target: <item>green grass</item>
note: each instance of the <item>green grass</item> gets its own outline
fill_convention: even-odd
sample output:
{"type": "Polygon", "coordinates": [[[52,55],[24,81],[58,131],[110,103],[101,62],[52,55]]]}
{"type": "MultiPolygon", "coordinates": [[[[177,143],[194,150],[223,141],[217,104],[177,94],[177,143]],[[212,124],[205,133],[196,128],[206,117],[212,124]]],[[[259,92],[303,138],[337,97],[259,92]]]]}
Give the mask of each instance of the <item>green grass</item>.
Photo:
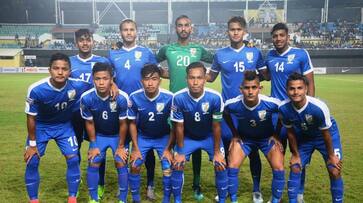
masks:
{"type": "MultiPolygon", "coordinates": [[[[315,77],[316,83],[316,95],[328,103],[331,113],[336,119],[340,129],[344,160],[343,176],[345,184],[345,202],[362,202],[363,198],[361,193],[363,186],[363,162],[362,155],[363,143],[360,136],[363,131],[361,117],[363,113],[363,75],[318,75],[315,77]]],[[[0,74],[0,144],[1,148],[0,165],[0,181],[0,195],[5,202],[27,202],[27,196],[24,183],[24,174],[25,164],[23,160],[24,145],[26,136],[26,130],[24,108],[24,103],[28,85],[47,75],[29,74],[0,74]]],[[[65,178],[65,171],[66,167],[64,158],[54,142],[50,142],[47,148],[46,154],[41,160],[40,168],[41,180],[39,197],[44,202],[65,202],[67,195],[67,190],[65,178]]],[[[306,188],[305,197],[306,202],[330,202],[330,196],[328,176],[322,159],[319,153],[314,153],[311,164],[307,170],[306,188]]],[[[202,188],[206,197],[204,202],[213,202],[215,194],[214,183],[214,174],[211,163],[207,161],[207,156],[204,152],[202,167],[202,188]]],[[[116,172],[113,166],[113,161],[110,155],[107,161],[106,192],[104,202],[116,202],[117,186],[116,172]]],[[[248,160],[241,168],[240,177],[239,202],[251,202],[251,191],[252,187],[248,160]]],[[[265,159],[263,159],[262,190],[265,201],[270,197],[271,172],[265,159]]],[[[183,196],[185,202],[193,202],[191,189],[192,181],[191,163],[187,163],[186,168],[183,196]]],[[[83,183],[80,190],[79,202],[88,202],[88,196],[86,181],[86,161],[82,159],[82,175],[83,183]]],[[[162,200],[161,169],[157,161],[156,175],[155,179],[158,202],[162,200]]],[[[207,86],[220,90],[219,80],[207,86]]],[[[269,94],[269,83],[264,82],[264,93],[269,94]]],[[[84,143],[81,154],[85,157],[88,144],[84,143]]],[[[283,202],[287,202],[287,195],[285,191],[283,202]]],[[[143,173],[142,179],[145,186],[145,173],[143,173]]],[[[145,187],[142,187],[142,194],[145,195],[145,187]]],[[[167,81],[163,81],[163,86],[167,87],[167,81]]],[[[287,164],[289,156],[287,154],[285,163],[287,164]]]]}

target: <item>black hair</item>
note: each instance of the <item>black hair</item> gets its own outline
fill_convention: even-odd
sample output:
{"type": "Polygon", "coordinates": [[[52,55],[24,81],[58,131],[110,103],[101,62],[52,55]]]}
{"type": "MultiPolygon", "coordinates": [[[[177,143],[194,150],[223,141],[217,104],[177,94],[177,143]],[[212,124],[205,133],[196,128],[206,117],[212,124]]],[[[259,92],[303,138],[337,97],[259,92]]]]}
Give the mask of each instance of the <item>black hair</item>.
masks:
{"type": "Polygon", "coordinates": [[[200,68],[202,68],[204,73],[206,73],[206,68],[202,62],[192,62],[194,63],[190,63],[186,68],[186,73],[188,74],[191,69],[200,68]]]}
{"type": "Polygon", "coordinates": [[[98,72],[103,71],[105,71],[109,73],[112,78],[113,76],[113,69],[111,65],[107,63],[104,63],[98,62],[96,63],[95,63],[92,69],[92,75],[94,75],[98,72]]]}
{"type": "Polygon", "coordinates": [[[229,25],[232,23],[239,23],[244,30],[247,26],[247,23],[244,17],[238,16],[234,16],[230,18],[227,24],[229,28],[229,25]]]}
{"type": "Polygon", "coordinates": [[[257,80],[259,83],[260,79],[259,81],[259,75],[255,72],[257,71],[248,70],[244,72],[244,81],[250,81],[257,80]]]}
{"type": "Polygon", "coordinates": [[[175,26],[177,26],[177,22],[181,19],[185,18],[190,20],[190,18],[186,15],[181,15],[177,17],[175,21],[175,26]]]}
{"type": "Polygon", "coordinates": [[[284,23],[278,23],[274,25],[271,31],[271,35],[273,35],[274,32],[278,30],[285,30],[286,34],[288,34],[288,28],[286,24],[284,23]]]}
{"type": "Polygon", "coordinates": [[[89,37],[91,38],[93,37],[93,33],[89,31],[91,30],[88,29],[80,29],[76,31],[75,34],[75,38],[76,40],[82,37],[83,36],[89,37]]]}
{"type": "Polygon", "coordinates": [[[71,67],[71,63],[69,57],[65,54],[61,53],[57,52],[59,53],[56,53],[52,55],[51,56],[49,63],[49,67],[51,67],[54,61],[61,60],[62,60],[68,63],[69,67],[71,67]]]}
{"type": "Polygon", "coordinates": [[[141,74],[142,78],[144,78],[149,75],[151,75],[155,73],[157,73],[160,77],[161,75],[161,71],[159,67],[157,65],[153,64],[145,64],[141,70],[141,74]]]}
{"type": "Polygon", "coordinates": [[[133,23],[134,24],[136,29],[137,29],[137,25],[135,21],[131,19],[127,18],[125,19],[120,22],[119,29],[121,32],[123,24],[128,23],[133,23]]]}
{"type": "Polygon", "coordinates": [[[302,75],[302,74],[295,72],[291,74],[290,74],[286,82],[286,87],[288,87],[289,83],[292,81],[300,80],[304,82],[303,83],[307,86],[309,85],[309,81],[307,80],[306,76],[302,75]]]}

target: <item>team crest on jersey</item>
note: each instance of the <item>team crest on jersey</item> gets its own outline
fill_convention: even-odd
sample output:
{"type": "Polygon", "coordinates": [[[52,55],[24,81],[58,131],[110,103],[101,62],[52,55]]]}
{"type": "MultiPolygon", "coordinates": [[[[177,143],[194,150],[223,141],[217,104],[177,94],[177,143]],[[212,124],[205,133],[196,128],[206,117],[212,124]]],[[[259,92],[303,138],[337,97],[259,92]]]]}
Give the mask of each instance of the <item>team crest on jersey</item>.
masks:
{"type": "Polygon", "coordinates": [[[305,118],[308,124],[311,125],[313,122],[313,116],[309,114],[305,114],[305,118]]]}
{"type": "Polygon", "coordinates": [[[68,94],[69,101],[71,101],[75,99],[76,95],[76,90],[72,89],[74,90],[68,90],[67,94],[68,94]]]}
{"type": "Polygon", "coordinates": [[[117,110],[117,105],[116,101],[111,101],[109,104],[111,111],[112,112],[116,112],[117,110]]]}
{"type": "Polygon", "coordinates": [[[295,57],[295,54],[292,54],[288,55],[287,61],[288,60],[287,64],[292,64],[295,57]]]}
{"type": "Polygon", "coordinates": [[[157,114],[163,114],[162,110],[163,111],[165,107],[165,104],[163,103],[157,103],[156,106],[157,114]]]}
{"type": "Polygon", "coordinates": [[[203,114],[208,114],[209,106],[210,108],[209,102],[203,102],[202,104],[202,108],[203,114]]]}
{"type": "Polygon", "coordinates": [[[190,48],[190,51],[191,57],[196,57],[197,50],[195,49],[197,48],[190,48]]]}
{"type": "Polygon", "coordinates": [[[136,61],[140,61],[142,56],[142,52],[138,51],[135,51],[135,55],[134,53],[135,59],[136,61]]]}
{"type": "Polygon", "coordinates": [[[266,110],[260,110],[262,111],[258,111],[258,115],[260,119],[260,121],[265,121],[266,120],[266,116],[267,114],[266,110]]]}
{"type": "Polygon", "coordinates": [[[246,52],[246,57],[248,61],[248,63],[253,63],[253,60],[254,56],[253,52],[246,52]]]}

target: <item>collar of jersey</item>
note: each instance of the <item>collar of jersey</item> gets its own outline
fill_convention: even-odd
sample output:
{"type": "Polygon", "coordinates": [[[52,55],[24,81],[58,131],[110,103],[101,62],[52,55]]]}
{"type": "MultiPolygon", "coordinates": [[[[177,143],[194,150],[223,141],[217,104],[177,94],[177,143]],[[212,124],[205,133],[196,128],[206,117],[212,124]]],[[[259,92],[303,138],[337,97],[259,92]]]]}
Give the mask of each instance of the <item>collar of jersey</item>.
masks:
{"type": "Polygon", "coordinates": [[[231,46],[229,46],[231,50],[232,50],[238,53],[239,52],[245,47],[245,44],[242,45],[244,46],[242,46],[238,49],[236,49],[231,46]]]}
{"type": "Polygon", "coordinates": [[[244,98],[243,95],[241,100],[242,104],[246,107],[245,108],[251,111],[253,111],[258,105],[259,107],[260,101],[261,103],[260,95],[259,93],[258,98],[258,102],[255,106],[251,107],[247,106],[244,102],[244,98]]]}
{"type": "Polygon", "coordinates": [[[281,53],[277,52],[276,48],[275,50],[277,54],[277,55],[282,56],[286,55],[286,54],[293,48],[289,46],[287,50],[280,54],[281,53]]]}
{"type": "Polygon", "coordinates": [[[85,62],[89,61],[92,57],[93,58],[94,55],[92,53],[91,56],[85,59],[81,58],[78,53],[77,56],[77,57],[80,61],[85,62]]]}
{"type": "Polygon", "coordinates": [[[95,87],[94,90],[98,98],[99,97],[101,100],[106,101],[110,96],[109,95],[105,97],[101,97],[98,93],[95,87]]]}
{"type": "Polygon", "coordinates": [[[200,102],[198,101],[203,98],[205,94],[205,87],[201,96],[197,98],[194,98],[190,93],[189,88],[188,90],[188,94],[190,98],[196,102],[200,102]]]}
{"type": "Polygon", "coordinates": [[[122,49],[129,52],[130,51],[138,47],[138,46],[136,43],[135,46],[128,48],[127,48],[123,46],[122,45],[122,49]]]}
{"type": "Polygon", "coordinates": [[[144,89],[144,94],[147,99],[152,102],[153,101],[158,98],[158,97],[160,94],[160,87],[158,90],[158,93],[155,97],[151,98],[146,95],[145,91],[144,89]]]}
{"type": "Polygon", "coordinates": [[[68,82],[68,79],[65,84],[62,88],[57,88],[52,85],[50,81],[51,77],[49,77],[47,81],[48,85],[54,90],[60,92],[65,88],[68,82]]]}
{"type": "Polygon", "coordinates": [[[293,107],[296,112],[300,113],[304,111],[308,105],[309,101],[309,96],[306,96],[306,102],[302,108],[298,109],[292,104],[293,107]]]}

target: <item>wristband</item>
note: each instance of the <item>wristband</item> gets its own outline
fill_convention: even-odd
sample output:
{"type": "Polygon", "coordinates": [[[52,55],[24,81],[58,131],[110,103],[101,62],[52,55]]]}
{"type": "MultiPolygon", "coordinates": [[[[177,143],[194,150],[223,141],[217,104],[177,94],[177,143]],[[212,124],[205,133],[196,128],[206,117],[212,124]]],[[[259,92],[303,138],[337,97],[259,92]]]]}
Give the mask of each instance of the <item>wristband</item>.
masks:
{"type": "Polygon", "coordinates": [[[97,148],[96,141],[90,141],[89,148],[97,148]]]}
{"type": "Polygon", "coordinates": [[[37,145],[35,140],[29,140],[29,146],[32,147],[36,147],[37,145]]]}

